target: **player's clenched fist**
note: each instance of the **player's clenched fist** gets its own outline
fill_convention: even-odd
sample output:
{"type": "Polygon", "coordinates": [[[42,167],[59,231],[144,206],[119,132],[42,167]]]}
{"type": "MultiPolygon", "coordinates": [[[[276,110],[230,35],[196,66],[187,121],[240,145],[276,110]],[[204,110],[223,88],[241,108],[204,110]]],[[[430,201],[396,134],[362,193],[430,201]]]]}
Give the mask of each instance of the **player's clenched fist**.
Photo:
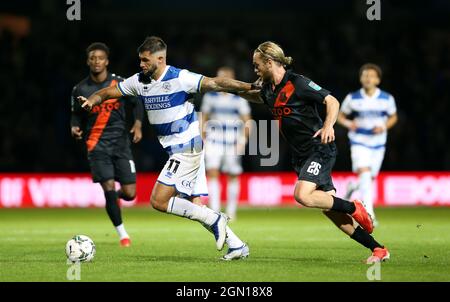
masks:
{"type": "Polygon", "coordinates": [[[88,111],[90,111],[92,109],[93,105],[89,102],[87,98],[82,96],[78,96],[78,98],[77,98],[82,108],[88,111]]]}

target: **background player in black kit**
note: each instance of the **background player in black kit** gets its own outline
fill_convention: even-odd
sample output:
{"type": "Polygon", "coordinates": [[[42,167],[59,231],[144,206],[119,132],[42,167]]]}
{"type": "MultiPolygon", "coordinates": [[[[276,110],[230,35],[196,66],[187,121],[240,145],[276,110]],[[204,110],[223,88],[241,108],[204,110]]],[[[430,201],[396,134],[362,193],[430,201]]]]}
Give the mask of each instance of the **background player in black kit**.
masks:
{"type": "MultiPolygon", "coordinates": [[[[110,86],[114,86],[124,79],[108,72],[107,67],[109,63],[109,49],[105,44],[96,42],[87,47],[87,64],[90,69],[90,75],[79,83],[73,88],[71,103],[72,107],[71,132],[73,137],[80,140],[84,137],[86,144],[88,157],[94,182],[100,183],[106,197],[106,210],[120,238],[121,246],[128,247],[131,243],[130,238],[126,231],[122,221],[119,198],[129,201],[134,200],[136,193],[136,171],[130,147],[130,143],[126,126],[125,100],[123,98],[107,100],[102,104],[97,106],[89,113],[82,109],[77,100],[78,95],[87,97],[97,90],[110,86]],[[115,180],[121,183],[121,187],[117,192],[115,188],[115,180]]],[[[133,134],[133,142],[138,143],[142,137],[141,125],[142,127],[143,108],[142,103],[134,97],[131,101],[134,105],[134,114],[135,122],[130,132],[133,134]]]]}
{"type": "Polygon", "coordinates": [[[279,121],[280,132],[289,145],[293,155],[292,162],[298,177],[294,193],[295,200],[304,206],[323,209],[324,214],[334,222],[339,228],[353,239],[372,251],[372,255],[367,259],[367,263],[379,262],[389,259],[389,253],[387,249],[374,240],[370,234],[373,230],[372,221],[360,200],[348,201],[334,196],[336,192],[331,177],[331,172],[337,153],[333,126],[336,121],[339,109],[339,103],[327,90],[322,88],[309,79],[284,68],[292,63],[292,58],[285,56],[281,47],[273,42],[264,42],[254,51],[253,62],[256,73],[262,82],[261,89],[239,94],[243,97],[253,102],[266,104],[270,109],[275,119],[279,121]],[[326,104],[326,117],[323,123],[316,108],[320,104],[326,104]]]}

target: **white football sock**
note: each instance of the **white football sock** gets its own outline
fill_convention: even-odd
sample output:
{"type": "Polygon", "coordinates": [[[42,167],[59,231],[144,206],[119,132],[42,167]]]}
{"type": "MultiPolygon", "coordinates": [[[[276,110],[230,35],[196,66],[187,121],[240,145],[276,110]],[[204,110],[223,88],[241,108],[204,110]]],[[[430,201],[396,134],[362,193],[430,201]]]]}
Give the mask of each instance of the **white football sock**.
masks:
{"type": "Polygon", "coordinates": [[[198,221],[210,226],[216,221],[218,217],[218,213],[215,212],[209,208],[205,206],[200,206],[189,201],[185,199],[177,197],[170,198],[170,200],[168,205],[167,212],[178,216],[185,217],[192,220],[198,221]]]}
{"type": "Polygon", "coordinates": [[[121,240],[125,238],[129,238],[129,236],[125,229],[124,225],[122,224],[124,223],[120,224],[120,225],[115,227],[120,239],[121,240]]]}
{"type": "Polygon", "coordinates": [[[237,237],[231,229],[227,226],[226,229],[226,244],[227,244],[229,248],[237,248],[241,247],[244,243],[237,237]]]}
{"type": "Polygon", "coordinates": [[[238,200],[240,188],[240,183],[238,179],[235,179],[227,182],[227,203],[226,214],[230,217],[235,219],[236,215],[238,200]]]}
{"type": "Polygon", "coordinates": [[[374,213],[373,204],[374,200],[373,193],[373,185],[372,176],[370,171],[366,171],[360,174],[359,175],[359,189],[361,193],[363,202],[366,206],[366,209],[368,213],[372,215],[372,218],[374,218],[374,213]]]}
{"type": "Polygon", "coordinates": [[[220,184],[218,179],[216,178],[212,178],[208,181],[209,199],[209,205],[211,209],[217,212],[220,212],[221,208],[220,199],[221,195],[220,184]]]}

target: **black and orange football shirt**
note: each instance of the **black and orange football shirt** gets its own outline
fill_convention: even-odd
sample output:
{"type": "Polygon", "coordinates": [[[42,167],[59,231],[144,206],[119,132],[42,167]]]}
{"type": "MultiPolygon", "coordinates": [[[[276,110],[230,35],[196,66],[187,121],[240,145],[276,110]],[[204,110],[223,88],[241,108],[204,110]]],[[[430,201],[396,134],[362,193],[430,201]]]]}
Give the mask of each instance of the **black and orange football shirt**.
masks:
{"type": "Polygon", "coordinates": [[[325,97],[331,93],[309,79],[290,70],[287,70],[281,82],[273,88],[272,83],[265,83],[261,90],[261,98],[271,111],[274,118],[279,121],[279,129],[289,146],[292,152],[294,157],[306,157],[319,149],[323,149],[327,151],[336,149],[334,143],[325,145],[321,144],[320,136],[313,138],[314,133],[323,127],[323,122],[319,114],[317,106],[323,104],[325,97]]]}
{"type": "MultiPolygon", "coordinates": [[[[126,123],[125,98],[113,99],[107,100],[100,104],[93,107],[90,112],[85,111],[80,105],[77,99],[78,96],[83,96],[87,98],[95,92],[103,88],[110,86],[114,86],[124,79],[109,72],[107,78],[104,82],[98,83],[93,81],[89,76],[84,79],[73,88],[72,95],[72,113],[71,126],[85,126],[84,135],[88,152],[94,151],[104,151],[108,150],[127,134],[126,129],[126,123]]],[[[132,100],[135,102],[140,100],[132,100]]]]}

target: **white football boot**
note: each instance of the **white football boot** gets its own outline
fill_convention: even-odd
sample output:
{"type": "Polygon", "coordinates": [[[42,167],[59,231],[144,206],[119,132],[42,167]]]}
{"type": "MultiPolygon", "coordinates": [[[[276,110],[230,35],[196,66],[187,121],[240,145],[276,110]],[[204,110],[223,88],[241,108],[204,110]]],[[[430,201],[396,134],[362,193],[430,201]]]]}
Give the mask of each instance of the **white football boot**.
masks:
{"type": "Polygon", "coordinates": [[[221,259],[226,261],[242,259],[247,258],[249,255],[249,249],[248,245],[244,243],[241,247],[237,248],[229,248],[227,252],[221,259]]]}

